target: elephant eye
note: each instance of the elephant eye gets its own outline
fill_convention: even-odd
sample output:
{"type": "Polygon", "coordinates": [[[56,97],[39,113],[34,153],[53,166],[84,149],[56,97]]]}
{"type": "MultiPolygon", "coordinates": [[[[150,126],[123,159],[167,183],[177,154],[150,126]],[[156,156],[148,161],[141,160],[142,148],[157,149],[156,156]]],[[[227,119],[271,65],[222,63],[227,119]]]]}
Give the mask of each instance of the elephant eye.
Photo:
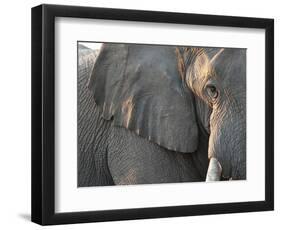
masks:
{"type": "Polygon", "coordinates": [[[210,98],[214,100],[215,99],[218,97],[218,92],[217,88],[213,85],[208,85],[206,88],[207,93],[210,98]]]}

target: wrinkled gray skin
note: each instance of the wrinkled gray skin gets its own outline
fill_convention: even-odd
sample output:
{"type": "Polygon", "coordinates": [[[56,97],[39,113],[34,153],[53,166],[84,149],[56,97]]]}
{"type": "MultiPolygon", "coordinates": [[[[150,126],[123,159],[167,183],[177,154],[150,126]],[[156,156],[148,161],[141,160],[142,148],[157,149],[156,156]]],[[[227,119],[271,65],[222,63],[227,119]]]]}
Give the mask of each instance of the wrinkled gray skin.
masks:
{"type": "MultiPolygon", "coordinates": [[[[219,179],[246,179],[246,51],[242,49],[180,48],[169,46],[128,45],[106,44],[102,49],[92,70],[93,60],[82,61],[79,65],[78,88],[78,186],[110,185],[115,184],[138,184],[180,182],[205,181],[208,172],[209,159],[215,158],[222,170],[219,179]]],[[[90,51],[83,48],[84,52],[79,53],[80,56],[90,51]]]]}

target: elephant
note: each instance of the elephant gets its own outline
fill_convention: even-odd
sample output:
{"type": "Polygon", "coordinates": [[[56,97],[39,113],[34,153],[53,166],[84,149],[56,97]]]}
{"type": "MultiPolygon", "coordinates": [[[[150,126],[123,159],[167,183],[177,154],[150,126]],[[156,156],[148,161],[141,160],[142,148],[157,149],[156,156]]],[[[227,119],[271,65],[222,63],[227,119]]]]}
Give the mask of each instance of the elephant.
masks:
{"type": "Polygon", "coordinates": [[[234,48],[183,47],[179,46],[157,45],[104,43],[101,48],[96,60],[90,65],[79,64],[78,73],[78,187],[91,186],[168,183],[231,180],[246,180],[246,49],[234,48]]]}

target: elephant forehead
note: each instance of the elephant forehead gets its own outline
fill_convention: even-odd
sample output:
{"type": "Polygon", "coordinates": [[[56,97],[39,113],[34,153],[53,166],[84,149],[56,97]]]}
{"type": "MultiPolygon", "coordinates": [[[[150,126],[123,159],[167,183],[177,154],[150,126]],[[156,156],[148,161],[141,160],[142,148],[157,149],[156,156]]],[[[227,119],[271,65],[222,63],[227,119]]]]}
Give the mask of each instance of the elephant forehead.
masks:
{"type": "Polygon", "coordinates": [[[244,49],[235,49],[227,48],[229,49],[224,49],[224,52],[214,61],[213,65],[218,78],[220,79],[224,86],[225,87],[230,87],[231,85],[231,89],[234,90],[237,88],[241,89],[246,87],[246,50],[244,49]]]}

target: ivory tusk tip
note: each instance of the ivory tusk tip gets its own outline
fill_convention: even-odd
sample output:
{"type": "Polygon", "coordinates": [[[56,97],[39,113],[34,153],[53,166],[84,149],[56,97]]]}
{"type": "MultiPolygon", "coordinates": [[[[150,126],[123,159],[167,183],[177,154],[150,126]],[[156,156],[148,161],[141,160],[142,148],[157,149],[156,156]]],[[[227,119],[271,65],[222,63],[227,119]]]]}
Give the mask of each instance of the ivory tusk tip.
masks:
{"type": "Polygon", "coordinates": [[[213,181],[219,181],[221,177],[222,169],[221,164],[219,162],[216,158],[212,157],[210,160],[209,164],[206,178],[206,182],[213,181]]]}

